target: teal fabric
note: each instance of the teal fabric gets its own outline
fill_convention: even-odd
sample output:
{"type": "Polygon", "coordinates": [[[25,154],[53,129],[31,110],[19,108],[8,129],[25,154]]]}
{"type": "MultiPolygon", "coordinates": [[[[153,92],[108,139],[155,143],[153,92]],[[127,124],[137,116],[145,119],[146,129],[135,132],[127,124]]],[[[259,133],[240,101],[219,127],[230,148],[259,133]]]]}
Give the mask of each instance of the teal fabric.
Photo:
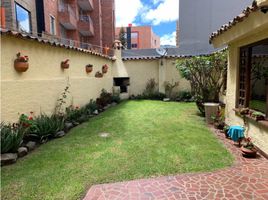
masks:
{"type": "Polygon", "coordinates": [[[236,142],[240,139],[238,138],[244,138],[244,133],[245,129],[243,127],[239,126],[230,126],[230,128],[228,132],[229,137],[234,141],[236,142]]]}

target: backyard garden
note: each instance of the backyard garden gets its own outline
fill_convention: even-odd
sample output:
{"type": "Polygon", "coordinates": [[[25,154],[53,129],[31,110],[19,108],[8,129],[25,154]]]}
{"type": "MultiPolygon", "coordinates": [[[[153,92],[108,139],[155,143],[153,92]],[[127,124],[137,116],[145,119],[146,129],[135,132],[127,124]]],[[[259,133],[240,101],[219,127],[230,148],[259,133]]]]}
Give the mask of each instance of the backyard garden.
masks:
{"type": "Polygon", "coordinates": [[[85,195],[86,190],[93,184],[107,183],[128,180],[189,172],[198,172],[211,171],[232,165],[233,157],[216,138],[206,125],[203,119],[198,113],[194,103],[183,103],[146,100],[134,100],[123,102],[94,117],[89,118],[86,122],[72,129],[65,137],[53,140],[42,145],[26,156],[18,160],[16,164],[2,167],[1,187],[2,199],[78,199],[85,195]]]}

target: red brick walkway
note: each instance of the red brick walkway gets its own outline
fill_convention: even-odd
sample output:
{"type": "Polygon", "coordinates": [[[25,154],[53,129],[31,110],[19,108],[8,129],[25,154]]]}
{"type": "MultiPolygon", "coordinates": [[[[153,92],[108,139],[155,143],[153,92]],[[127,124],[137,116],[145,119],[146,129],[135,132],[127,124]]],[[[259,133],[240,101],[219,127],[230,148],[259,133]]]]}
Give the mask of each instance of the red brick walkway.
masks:
{"type": "Polygon", "coordinates": [[[83,200],[120,200],[171,199],[189,200],[200,199],[210,200],[214,199],[225,200],[244,200],[248,199],[253,200],[268,200],[268,160],[260,156],[256,159],[247,159],[242,157],[239,149],[229,140],[224,137],[222,133],[217,132],[216,135],[234,155],[236,160],[232,167],[208,173],[200,173],[186,174],[148,179],[144,179],[117,183],[97,185],[92,186],[83,200]]]}

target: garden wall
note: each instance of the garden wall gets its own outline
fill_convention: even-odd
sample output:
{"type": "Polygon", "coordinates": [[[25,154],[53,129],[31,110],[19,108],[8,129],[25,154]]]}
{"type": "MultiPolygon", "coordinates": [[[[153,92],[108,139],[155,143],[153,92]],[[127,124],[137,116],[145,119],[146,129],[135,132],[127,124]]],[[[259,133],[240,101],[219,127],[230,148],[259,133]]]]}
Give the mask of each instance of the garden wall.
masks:
{"type": "Polygon", "coordinates": [[[73,100],[73,105],[77,105],[81,106],[87,103],[91,99],[96,99],[99,95],[103,87],[108,91],[112,91],[113,82],[111,68],[112,70],[113,60],[97,55],[93,55],[73,49],[67,49],[63,47],[53,46],[49,44],[44,44],[35,40],[20,38],[9,35],[1,35],[1,95],[1,121],[17,121],[20,113],[29,113],[31,110],[37,114],[41,111],[49,114],[53,112],[58,98],[67,85],[69,79],[70,89],[70,98],[68,104],[73,100]],[[18,52],[22,52],[23,55],[29,56],[29,68],[26,72],[18,73],[14,68],[14,61],[18,52]],[[103,64],[107,64],[109,67],[108,73],[102,78],[95,78],[95,72],[101,71],[103,64]],[[70,59],[70,68],[62,70],[60,66],[61,62],[66,59],[70,59]],[[93,64],[93,71],[89,75],[84,71],[87,64],[93,64]]]}
{"type": "Polygon", "coordinates": [[[113,77],[130,77],[130,84],[129,91],[130,95],[135,95],[142,94],[144,90],[149,79],[154,79],[158,83],[160,92],[165,93],[164,86],[165,81],[172,83],[179,81],[179,86],[173,90],[174,92],[185,91],[190,91],[190,86],[189,82],[185,79],[181,78],[180,74],[176,67],[175,63],[177,58],[169,58],[163,59],[163,65],[161,65],[161,60],[157,59],[138,59],[121,61],[121,51],[116,49],[115,54],[117,58],[114,64],[113,71],[113,77]]]}

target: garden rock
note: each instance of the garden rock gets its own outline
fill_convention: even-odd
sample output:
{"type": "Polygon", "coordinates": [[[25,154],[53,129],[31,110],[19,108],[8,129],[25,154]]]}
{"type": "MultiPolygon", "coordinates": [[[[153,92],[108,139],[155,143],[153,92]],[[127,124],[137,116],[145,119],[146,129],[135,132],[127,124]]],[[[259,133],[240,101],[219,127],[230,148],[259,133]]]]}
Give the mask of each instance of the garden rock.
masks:
{"type": "Polygon", "coordinates": [[[73,126],[77,126],[81,123],[78,122],[73,122],[73,126]]]}
{"type": "Polygon", "coordinates": [[[18,157],[22,157],[28,154],[28,149],[25,147],[20,147],[18,150],[18,157]]]}
{"type": "Polygon", "coordinates": [[[99,114],[98,110],[96,110],[92,113],[95,115],[98,115],[99,114]]]}
{"type": "Polygon", "coordinates": [[[68,132],[72,127],[73,129],[73,124],[69,122],[66,122],[64,126],[65,133],[66,132],[68,132]]]}
{"type": "Polygon", "coordinates": [[[34,150],[36,146],[36,142],[30,141],[26,144],[26,148],[27,147],[29,151],[34,150]]]}
{"type": "Polygon", "coordinates": [[[64,131],[60,131],[56,133],[54,137],[56,138],[60,138],[64,136],[65,136],[65,132],[64,131]]]}
{"type": "Polygon", "coordinates": [[[6,154],[1,154],[1,166],[15,163],[18,157],[19,156],[15,153],[4,153],[6,154]]]}
{"type": "Polygon", "coordinates": [[[164,98],[163,101],[165,102],[169,102],[170,100],[170,98],[164,98]]]}
{"type": "Polygon", "coordinates": [[[114,102],[110,105],[112,106],[116,106],[117,104],[118,103],[114,102]]]}

